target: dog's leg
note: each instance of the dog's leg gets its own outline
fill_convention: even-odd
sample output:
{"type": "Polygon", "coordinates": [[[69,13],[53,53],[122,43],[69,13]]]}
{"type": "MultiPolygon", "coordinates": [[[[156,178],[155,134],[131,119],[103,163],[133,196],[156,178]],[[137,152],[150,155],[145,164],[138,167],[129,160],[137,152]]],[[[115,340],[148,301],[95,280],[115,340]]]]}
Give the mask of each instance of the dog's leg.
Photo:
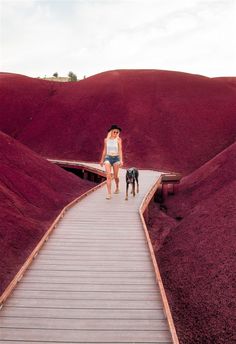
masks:
{"type": "Polygon", "coordinates": [[[128,200],[128,191],[129,183],[127,181],[126,186],[126,196],[125,200],[128,200]]]}
{"type": "Polygon", "coordinates": [[[137,188],[137,193],[139,193],[139,186],[138,177],[136,176],[135,180],[136,178],[137,188]]]}
{"type": "Polygon", "coordinates": [[[133,196],[135,196],[135,179],[132,184],[133,196]]]}

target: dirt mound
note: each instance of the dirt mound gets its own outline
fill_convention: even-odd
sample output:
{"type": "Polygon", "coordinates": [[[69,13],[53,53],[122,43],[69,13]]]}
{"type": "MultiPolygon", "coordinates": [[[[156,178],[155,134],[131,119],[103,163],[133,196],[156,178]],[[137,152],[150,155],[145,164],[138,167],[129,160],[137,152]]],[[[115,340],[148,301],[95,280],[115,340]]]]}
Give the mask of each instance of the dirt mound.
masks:
{"type": "Polygon", "coordinates": [[[235,119],[236,107],[236,89],[227,85],[220,80],[185,73],[154,70],[120,70],[101,73],[76,83],[60,83],[29,78],[24,76],[4,73],[0,74],[0,102],[1,106],[0,129],[24,143],[37,152],[46,157],[74,159],[85,161],[100,161],[102,145],[107,128],[113,123],[121,125],[124,150],[125,164],[145,168],[179,171],[186,174],[199,167],[235,141],[236,125],[235,119]]]}
{"type": "Polygon", "coordinates": [[[151,212],[150,227],[151,236],[153,240],[157,258],[174,317],[174,319],[181,342],[185,344],[222,344],[234,342],[233,336],[236,323],[233,319],[233,313],[235,308],[233,286],[235,282],[235,273],[236,267],[235,260],[236,244],[234,239],[236,224],[236,182],[235,178],[236,162],[236,144],[235,143],[194,172],[183,179],[178,194],[169,197],[165,203],[167,210],[166,214],[161,213],[157,205],[153,205],[151,212]]]}
{"type": "Polygon", "coordinates": [[[1,294],[20,268],[63,207],[78,196],[90,189],[94,184],[90,182],[82,180],[77,177],[46,161],[28,148],[6,135],[0,132],[0,164],[1,168],[0,179],[0,245],[1,249],[0,264],[0,294],[1,294]]]}

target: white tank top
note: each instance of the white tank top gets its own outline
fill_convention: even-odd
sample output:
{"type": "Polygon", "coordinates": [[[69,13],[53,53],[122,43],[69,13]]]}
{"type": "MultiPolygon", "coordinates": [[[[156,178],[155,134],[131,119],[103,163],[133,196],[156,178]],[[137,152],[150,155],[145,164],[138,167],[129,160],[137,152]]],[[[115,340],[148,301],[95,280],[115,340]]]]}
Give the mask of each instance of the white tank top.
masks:
{"type": "Polygon", "coordinates": [[[118,145],[118,140],[116,139],[107,139],[107,155],[117,155],[119,154],[118,145]]]}

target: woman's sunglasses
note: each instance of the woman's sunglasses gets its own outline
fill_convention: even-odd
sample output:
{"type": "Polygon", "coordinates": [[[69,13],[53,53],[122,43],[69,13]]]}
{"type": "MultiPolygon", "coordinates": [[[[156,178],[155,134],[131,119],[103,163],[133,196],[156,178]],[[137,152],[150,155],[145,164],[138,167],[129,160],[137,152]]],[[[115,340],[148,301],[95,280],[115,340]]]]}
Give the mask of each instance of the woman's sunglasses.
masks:
{"type": "Polygon", "coordinates": [[[118,131],[113,131],[114,134],[118,134],[120,132],[118,131]]]}

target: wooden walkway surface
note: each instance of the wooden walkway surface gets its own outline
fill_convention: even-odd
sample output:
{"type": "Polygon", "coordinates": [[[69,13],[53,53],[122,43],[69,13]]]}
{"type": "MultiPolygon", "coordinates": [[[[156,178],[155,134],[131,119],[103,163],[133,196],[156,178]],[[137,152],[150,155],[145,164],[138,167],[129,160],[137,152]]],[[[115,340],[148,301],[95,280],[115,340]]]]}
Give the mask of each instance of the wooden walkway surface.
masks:
{"type": "Polygon", "coordinates": [[[162,306],[160,294],[158,289],[147,243],[138,211],[144,196],[160,175],[156,172],[150,171],[140,171],[140,193],[135,197],[129,195],[129,201],[125,201],[125,170],[120,170],[121,190],[120,194],[113,194],[111,201],[105,199],[106,189],[102,187],[82,200],[68,211],[38,255],[0,312],[0,343],[109,343],[172,343],[171,337],[162,306]]]}

